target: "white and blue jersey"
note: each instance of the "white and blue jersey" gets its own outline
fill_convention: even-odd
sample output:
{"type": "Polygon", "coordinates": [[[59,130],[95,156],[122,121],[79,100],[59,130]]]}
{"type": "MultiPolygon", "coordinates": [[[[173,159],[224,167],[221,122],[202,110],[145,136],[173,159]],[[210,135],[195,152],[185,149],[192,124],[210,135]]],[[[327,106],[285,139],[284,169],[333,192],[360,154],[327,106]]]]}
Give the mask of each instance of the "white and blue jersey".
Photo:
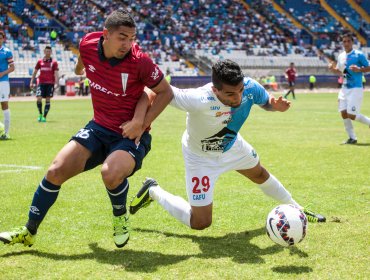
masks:
{"type": "Polygon", "coordinates": [[[338,55],[337,69],[344,73],[343,79],[343,83],[342,87],[350,89],[351,88],[362,88],[362,82],[363,72],[355,72],[348,68],[352,65],[356,65],[359,67],[365,67],[369,66],[369,62],[361,51],[357,50],[352,50],[349,54],[344,51],[338,55]]]}
{"type": "MultiPolygon", "coordinates": [[[[0,49],[0,72],[6,71],[9,67],[9,65],[13,64],[13,57],[12,53],[9,48],[5,47],[6,46],[1,46],[0,49]]],[[[2,77],[0,77],[0,82],[7,81],[9,81],[8,74],[7,74],[2,77]]]]}
{"type": "Polygon", "coordinates": [[[220,102],[212,90],[212,83],[207,84],[203,87],[186,89],[180,89],[173,87],[174,97],[171,104],[176,107],[187,112],[187,121],[186,130],[184,133],[182,141],[184,146],[189,148],[194,154],[205,156],[216,156],[229,150],[232,146],[237,138],[240,129],[248,117],[251,109],[254,104],[263,105],[267,104],[269,99],[269,95],[265,89],[257,82],[250,78],[244,78],[244,88],[241,105],[235,109],[220,102]]]}

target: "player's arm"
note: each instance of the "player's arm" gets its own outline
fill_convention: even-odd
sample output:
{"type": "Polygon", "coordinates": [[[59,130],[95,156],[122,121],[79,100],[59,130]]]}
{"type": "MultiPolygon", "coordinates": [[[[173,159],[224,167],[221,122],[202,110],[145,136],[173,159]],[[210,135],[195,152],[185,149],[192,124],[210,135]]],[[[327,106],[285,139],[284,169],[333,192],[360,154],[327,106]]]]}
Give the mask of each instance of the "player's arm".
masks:
{"type": "Polygon", "coordinates": [[[291,102],[281,96],[280,95],[277,99],[271,94],[269,94],[269,98],[267,103],[265,104],[260,107],[268,111],[276,111],[283,112],[287,111],[290,107],[291,102]]]}
{"type": "Polygon", "coordinates": [[[363,66],[360,67],[356,65],[352,65],[348,68],[354,72],[361,72],[363,73],[370,72],[370,66],[365,67],[363,66]]]}
{"type": "Polygon", "coordinates": [[[75,66],[75,71],[74,71],[76,75],[85,75],[85,68],[80,55],[79,54],[77,62],[75,66]]]}
{"type": "Polygon", "coordinates": [[[35,85],[34,81],[35,81],[36,76],[38,72],[38,70],[36,67],[33,71],[30,82],[30,88],[33,88],[35,85]]]}
{"type": "Polygon", "coordinates": [[[122,130],[122,135],[127,138],[131,139],[135,139],[135,143],[138,144],[140,138],[146,127],[142,126],[144,122],[146,113],[149,107],[154,99],[156,95],[149,88],[145,88],[143,93],[140,98],[136,106],[134,116],[131,121],[128,121],[122,124],[120,127],[122,130]]]}
{"type": "Polygon", "coordinates": [[[156,95],[153,102],[148,111],[146,114],[143,125],[144,128],[150,127],[149,126],[165,108],[170,102],[172,100],[173,96],[173,92],[171,87],[168,83],[164,77],[159,84],[153,88],[151,88],[152,92],[155,92],[156,95]]]}
{"type": "Polygon", "coordinates": [[[12,63],[8,65],[8,69],[2,72],[0,72],[0,78],[14,71],[15,69],[14,63],[12,63]]]}
{"type": "Polygon", "coordinates": [[[57,69],[54,73],[55,77],[55,88],[57,88],[59,84],[58,82],[59,80],[59,72],[57,69]]]}
{"type": "Polygon", "coordinates": [[[343,75],[343,72],[341,71],[337,68],[337,64],[332,62],[330,63],[329,63],[328,67],[330,71],[338,75],[343,75]]]}

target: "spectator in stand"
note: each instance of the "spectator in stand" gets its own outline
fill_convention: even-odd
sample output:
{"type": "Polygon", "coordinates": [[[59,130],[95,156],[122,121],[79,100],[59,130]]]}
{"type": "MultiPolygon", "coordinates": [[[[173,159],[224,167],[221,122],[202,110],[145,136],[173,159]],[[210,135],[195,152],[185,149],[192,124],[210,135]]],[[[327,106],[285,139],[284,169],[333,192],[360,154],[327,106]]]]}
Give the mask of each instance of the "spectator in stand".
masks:
{"type": "Polygon", "coordinates": [[[62,96],[65,95],[66,85],[66,81],[64,73],[63,76],[62,74],[59,80],[60,93],[62,96]]]}

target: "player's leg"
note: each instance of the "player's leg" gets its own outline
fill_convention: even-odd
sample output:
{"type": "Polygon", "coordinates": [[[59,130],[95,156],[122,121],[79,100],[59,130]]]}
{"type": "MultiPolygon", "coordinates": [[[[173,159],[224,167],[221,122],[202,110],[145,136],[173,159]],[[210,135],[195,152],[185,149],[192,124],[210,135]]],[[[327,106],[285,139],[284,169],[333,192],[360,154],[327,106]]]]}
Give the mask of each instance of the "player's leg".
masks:
{"type": "Polygon", "coordinates": [[[36,91],[37,106],[39,114],[38,121],[41,122],[43,114],[42,113],[42,85],[38,85],[36,91]]]}
{"type": "Polygon", "coordinates": [[[338,96],[338,110],[340,113],[343,120],[344,126],[349,138],[345,141],[344,140],[343,144],[356,144],[357,142],[357,137],[354,130],[353,126],[352,121],[348,116],[347,111],[348,104],[346,95],[348,95],[348,94],[345,89],[342,88],[339,93],[338,96]]]}
{"type": "Polygon", "coordinates": [[[45,97],[46,95],[45,102],[44,113],[42,119],[43,122],[46,122],[46,118],[49,111],[50,111],[51,101],[52,96],[53,98],[54,89],[54,85],[46,85],[45,88],[45,97]]]}
{"type": "Polygon", "coordinates": [[[296,99],[295,94],[295,82],[292,82],[291,92],[292,92],[293,99],[296,99]]]}
{"type": "Polygon", "coordinates": [[[9,244],[22,243],[26,246],[31,246],[34,244],[38,228],[49,210],[55,202],[58,196],[62,183],[83,171],[87,159],[91,156],[91,152],[80,144],[74,141],[71,141],[63,147],[54,160],[48,170],[46,175],[40,183],[33,197],[29,212],[29,218],[25,226],[11,232],[4,232],[0,233],[0,241],[9,244]]]}
{"type": "Polygon", "coordinates": [[[113,225],[114,233],[113,235],[114,241],[117,247],[121,247],[125,246],[129,239],[129,226],[128,215],[126,207],[127,196],[129,188],[129,183],[127,178],[132,175],[141,168],[142,162],[143,159],[150,150],[151,141],[151,137],[149,133],[145,132],[140,139],[140,143],[137,147],[133,140],[128,139],[117,133],[111,136],[116,139],[110,143],[110,153],[103,163],[101,171],[102,178],[112,205],[113,213],[113,225]]]}
{"type": "Polygon", "coordinates": [[[6,140],[10,139],[9,133],[10,127],[10,112],[8,102],[9,98],[10,90],[9,82],[5,81],[1,82],[0,83],[0,101],[3,114],[4,118],[4,133],[0,136],[0,140],[6,140]]]}
{"type": "Polygon", "coordinates": [[[347,113],[349,118],[356,121],[364,124],[370,127],[370,118],[361,114],[360,111],[362,103],[363,97],[363,89],[361,88],[353,88],[352,90],[351,88],[351,93],[348,99],[347,113]]]}

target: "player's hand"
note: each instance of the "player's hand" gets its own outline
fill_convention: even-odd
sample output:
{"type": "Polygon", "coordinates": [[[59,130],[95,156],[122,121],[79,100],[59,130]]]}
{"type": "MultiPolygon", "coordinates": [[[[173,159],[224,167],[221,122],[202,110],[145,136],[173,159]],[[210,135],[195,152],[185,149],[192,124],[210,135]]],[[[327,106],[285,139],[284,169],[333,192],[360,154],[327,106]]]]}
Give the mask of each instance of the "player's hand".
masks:
{"type": "Polygon", "coordinates": [[[132,140],[135,140],[135,144],[138,145],[140,141],[140,139],[144,131],[143,126],[144,125],[140,122],[138,122],[133,119],[133,120],[123,123],[120,127],[122,130],[122,135],[123,137],[128,138],[132,140]]]}
{"type": "Polygon", "coordinates": [[[32,81],[30,84],[30,88],[32,89],[36,86],[35,85],[32,81]]]}
{"type": "Polygon", "coordinates": [[[276,111],[284,112],[290,108],[290,106],[291,102],[281,96],[280,95],[278,99],[274,98],[276,97],[271,97],[270,102],[272,108],[276,111]]]}
{"type": "Polygon", "coordinates": [[[361,72],[361,67],[360,67],[356,65],[352,65],[348,68],[354,72],[361,72]]]}
{"type": "Polygon", "coordinates": [[[328,64],[329,71],[330,70],[334,70],[336,67],[335,63],[332,62],[328,64]]]}
{"type": "Polygon", "coordinates": [[[3,72],[0,72],[0,77],[1,79],[4,75],[3,72]]]}

